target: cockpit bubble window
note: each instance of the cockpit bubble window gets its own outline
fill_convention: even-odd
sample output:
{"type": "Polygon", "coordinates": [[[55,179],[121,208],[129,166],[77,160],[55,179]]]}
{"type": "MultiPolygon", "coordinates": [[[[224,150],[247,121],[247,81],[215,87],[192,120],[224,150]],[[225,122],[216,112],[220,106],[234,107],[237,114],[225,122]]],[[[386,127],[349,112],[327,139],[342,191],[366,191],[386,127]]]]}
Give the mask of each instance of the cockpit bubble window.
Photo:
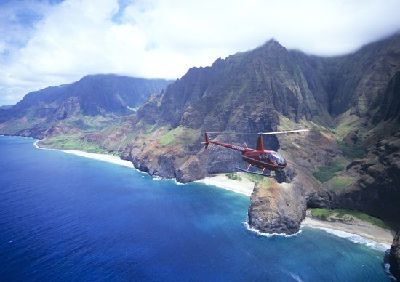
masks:
{"type": "Polygon", "coordinates": [[[285,161],[283,157],[278,153],[273,151],[271,154],[272,155],[272,159],[278,164],[280,165],[284,165],[285,163],[285,161]]]}
{"type": "Polygon", "coordinates": [[[270,158],[268,154],[262,154],[261,153],[260,158],[266,160],[270,160],[270,158]]]}

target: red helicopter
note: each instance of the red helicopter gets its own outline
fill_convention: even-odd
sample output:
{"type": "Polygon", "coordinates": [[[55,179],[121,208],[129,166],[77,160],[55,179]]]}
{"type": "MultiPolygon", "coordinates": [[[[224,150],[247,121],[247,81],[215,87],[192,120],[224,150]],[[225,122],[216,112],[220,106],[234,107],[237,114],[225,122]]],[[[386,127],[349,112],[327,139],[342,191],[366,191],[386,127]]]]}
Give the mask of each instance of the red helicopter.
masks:
{"type": "MultiPolygon", "coordinates": [[[[249,173],[267,176],[270,176],[270,171],[282,170],[287,166],[287,162],[280,154],[275,151],[271,150],[265,150],[263,144],[263,135],[269,135],[282,134],[303,132],[310,131],[307,129],[299,129],[297,130],[292,130],[273,132],[262,132],[258,133],[257,144],[256,149],[249,148],[220,142],[216,141],[210,140],[206,131],[205,134],[205,142],[201,142],[205,147],[206,150],[209,144],[213,144],[227,148],[240,151],[242,154],[242,159],[248,163],[247,169],[238,168],[238,170],[249,173]],[[262,170],[260,172],[249,171],[252,165],[262,170]]],[[[225,133],[223,132],[208,132],[211,133],[225,133]]],[[[250,133],[242,133],[245,134],[252,134],[250,133]]]]}

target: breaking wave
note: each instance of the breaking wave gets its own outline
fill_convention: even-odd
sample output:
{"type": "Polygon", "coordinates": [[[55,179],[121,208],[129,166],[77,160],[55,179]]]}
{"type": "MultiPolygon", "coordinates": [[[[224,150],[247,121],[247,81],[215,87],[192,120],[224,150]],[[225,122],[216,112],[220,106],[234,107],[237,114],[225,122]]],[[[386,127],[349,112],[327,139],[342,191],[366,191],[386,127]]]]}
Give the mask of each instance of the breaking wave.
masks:
{"type": "Polygon", "coordinates": [[[247,223],[249,222],[243,222],[243,225],[246,226],[247,230],[248,230],[255,233],[260,236],[270,237],[277,236],[288,237],[286,238],[293,237],[298,235],[303,231],[301,230],[300,230],[296,233],[290,235],[283,233],[265,233],[258,230],[252,227],[247,223]]]}

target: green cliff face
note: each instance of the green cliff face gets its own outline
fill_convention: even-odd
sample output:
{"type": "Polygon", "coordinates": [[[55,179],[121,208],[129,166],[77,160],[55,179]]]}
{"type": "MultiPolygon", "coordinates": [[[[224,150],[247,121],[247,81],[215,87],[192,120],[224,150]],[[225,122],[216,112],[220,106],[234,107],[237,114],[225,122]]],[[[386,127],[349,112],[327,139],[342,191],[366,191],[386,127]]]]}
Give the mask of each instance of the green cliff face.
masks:
{"type": "Polygon", "coordinates": [[[4,109],[0,109],[0,132],[8,134],[25,135],[43,137],[47,135],[46,131],[50,128],[59,124],[66,120],[75,118],[81,116],[119,116],[132,114],[136,108],[149,98],[150,94],[158,94],[171,82],[163,79],[146,79],[112,75],[89,75],[74,83],[53,87],[29,93],[18,103],[14,106],[4,109]]]}
{"type": "MultiPolygon", "coordinates": [[[[242,130],[253,131],[269,129],[278,123],[277,112],[297,121],[303,117],[309,120],[316,117],[329,123],[330,119],[327,111],[328,105],[328,94],[323,86],[324,81],[319,70],[324,68],[323,61],[300,53],[287,50],[275,41],[270,41],[262,46],[249,52],[235,54],[223,60],[219,58],[211,67],[190,69],[186,75],[168,87],[164,94],[160,99],[160,112],[157,122],[166,123],[174,127],[181,125],[195,129],[206,129],[211,131],[236,130],[242,130]]],[[[146,107],[142,107],[143,115],[146,116],[146,107]]]]}
{"type": "MultiPolygon", "coordinates": [[[[395,215],[400,212],[397,204],[400,200],[398,175],[399,171],[399,112],[398,77],[400,69],[400,35],[365,46],[355,53],[338,57],[317,57],[286,49],[273,40],[254,50],[219,59],[210,67],[190,69],[186,75],[169,86],[163,94],[144,104],[132,120],[133,128],[140,131],[151,125],[155,130],[142,139],[138,137],[123,154],[142,169],[166,177],[176,177],[181,181],[189,181],[203,177],[209,173],[230,172],[242,164],[239,154],[214,147],[205,152],[199,144],[202,131],[255,132],[303,127],[313,129],[310,133],[301,135],[270,137],[264,141],[272,149],[278,149],[290,162],[285,173],[276,175],[278,182],[289,182],[292,192],[286,194],[279,183],[265,193],[261,193],[256,189],[249,212],[250,224],[262,231],[281,231],[292,233],[297,232],[306,207],[321,207],[358,209],[390,221],[398,221],[395,215]],[[176,130],[181,127],[182,136],[192,135],[195,142],[191,145],[164,145],[160,136],[176,130]],[[286,213],[276,213],[276,208],[287,202],[286,213]],[[259,205],[261,197],[265,197],[270,204],[259,205]],[[301,215],[290,221],[290,217],[283,214],[301,215]]],[[[245,142],[251,146],[255,145],[255,136],[231,135],[215,135],[214,139],[240,144],[245,142]]]]}
{"type": "Polygon", "coordinates": [[[400,231],[398,231],[395,236],[390,252],[390,258],[389,258],[391,266],[390,269],[391,273],[398,279],[400,278],[400,231]]]}
{"type": "MultiPolygon", "coordinates": [[[[216,60],[211,67],[190,69],[184,76],[168,86],[161,94],[151,96],[134,113],[129,110],[145,99],[130,100],[121,90],[115,91],[121,82],[114,82],[107,86],[95,81],[80,85],[86,95],[72,95],[73,91],[61,91],[57,88],[49,88],[40,95],[32,94],[10,110],[0,110],[0,133],[14,128],[14,133],[43,137],[48,146],[58,146],[62,143],[115,153],[133,162],[136,167],[149,173],[186,182],[201,178],[211,173],[230,172],[243,165],[239,153],[212,146],[205,152],[200,143],[203,131],[256,132],[307,127],[312,131],[301,135],[270,136],[264,140],[266,147],[279,151],[289,162],[288,167],[266,186],[263,180],[255,187],[249,210],[249,224],[262,231],[296,233],[308,207],[357,209],[399,225],[400,191],[399,119],[400,35],[395,36],[370,44],[351,54],[338,57],[320,57],[307,55],[298,51],[288,50],[272,39],[256,49],[216,60]],[[101,94],[107,88],[112,95],[101,94]]],[[[256,135],[221,135],[210,136],[214,139],[237,144],[247,143],[251,147],[255,146],[256,135]]]]}

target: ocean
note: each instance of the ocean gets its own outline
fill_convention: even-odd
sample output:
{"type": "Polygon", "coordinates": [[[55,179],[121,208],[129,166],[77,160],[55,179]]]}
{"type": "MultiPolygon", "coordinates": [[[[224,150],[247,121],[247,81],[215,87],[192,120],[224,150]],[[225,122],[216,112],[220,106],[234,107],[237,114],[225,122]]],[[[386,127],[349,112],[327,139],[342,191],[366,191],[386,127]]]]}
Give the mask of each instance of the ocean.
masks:
{"type": "Polygon", "coordinates": [[[17,137],[0,137],[0,281],[391,281],[383,266],[384,251],[353,242],[319,230],[306,228],[299,234],[291,237],[277,236],[261,236],[247,229],[245,225],[249,203],[249,197],[197,183],[180,185],[171,180],[154,181],[150,176],[126,167],[64,153],[60,151],[36,149],[33,145],[34,139],[17,137]]]}

